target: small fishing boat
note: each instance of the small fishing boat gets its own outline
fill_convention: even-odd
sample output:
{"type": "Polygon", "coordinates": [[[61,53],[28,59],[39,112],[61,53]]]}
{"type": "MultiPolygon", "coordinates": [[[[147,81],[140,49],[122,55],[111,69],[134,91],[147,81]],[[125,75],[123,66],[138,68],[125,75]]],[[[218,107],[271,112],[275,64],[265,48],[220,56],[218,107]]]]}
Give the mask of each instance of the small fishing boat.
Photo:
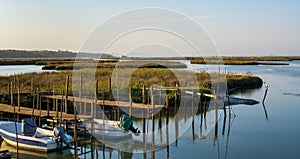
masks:
{"type": "Polygon", "coordinates": [[[18,145],[19,148],[24,149],[47,152],[54,151],[60,149],[67,148],[72,140],[72,137],[64,133],[64,130],[60,127],[56,127],[52,130],[54,131],[38,128],[34,122],[30,119],[24,119],[23,118],[22,123],[17,122],[5,121],[0,121],[0,135],[6,143],[15,147],[18,145]],[[17,136],[16,133],[16,129],[17,131],[17,136]]]}
{"type": "Polygon", "coordinates": [[[119,127],[119,122],[117,121],[106,120],[100,119],[93,119],[91,120],[87,120],[83,121],[84,124],[87,129],[90,130],[91,133],[95,138],[103,140],[112,141],[118,141],[125,140],[132,137],[132,133],[131,131],[127,131],[119,127]]]}

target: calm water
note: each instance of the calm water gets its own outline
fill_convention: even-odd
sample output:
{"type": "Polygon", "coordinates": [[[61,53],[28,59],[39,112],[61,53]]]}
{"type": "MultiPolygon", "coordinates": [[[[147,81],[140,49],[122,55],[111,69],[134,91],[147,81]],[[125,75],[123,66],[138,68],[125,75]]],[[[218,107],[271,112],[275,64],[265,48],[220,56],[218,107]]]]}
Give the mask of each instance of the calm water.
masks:
{"type": "MultiPolygon", "coordinates": [[[[177,121],[179,134],[182,134],[177,142],[170,142],[169,151],[169,158],[173,159],[190,158],[257,158],[299,158],[300,154],[300,119],[299,115],[300,111],[300,61],[294,61],[286,66],[225,66],[227,72],[251,73],[260,77],[269,85],[269,89],[265,103],[266,113],[261,103],[253,106],[241,105],[232,106],[231,117],[227,114],[226,122],[224,123],[224,115],[222,111],[218,112],[218,137],[213,139],[215,130],[212,124],[214,120],[213,115],[208,115],[205,127],[203,122],[202,129],[206,137],[200,136],[200,127],[201,115],[194,116],[194,129],[195,139],[192,138],[193,134],[191,123],[193,117],[187,116],[178,118],[177,120],[171,117],[169,121],[169,133],[174,135],[176,131],[175,126],[177,121]],[[224,134],[222,133],[225,124],[224,134]]],[[[98,150],[98,158],[151,158],[151,152],[142,154],[143,146],[133,154],[120,152],[120,151],[107,148],[103,154],[102,148],[98,150]]],[[[263,88],[236,93],[234,96],[256,99],[261,102],[266,88],[262,87],[263,88]]],[[[167,154],[166,146],[155,151],[155,158],[166,158],[167,154]]],[[[165,132],[156,131],[155,134],[155,143],[165,142],[165,132]],[[160,136],[164,137],[161,140],[160,136]]],[[[192,65],[192,69],[195,71],[207,70],[207,66],[203,65],[192,65]]],[[[58,155],[54,153],[53,158],[70,158],[70,155],[58,155]]],[[[93,154],[89,153],[79,158],[91,158],[93,154]]],[[[134,124],[141,128],[141,122],[136,121],[134,124]]],[[[140,141],[141,137],[132,137],[140,141]]],[[[215,114],[213,110],[209,114],[215,114]]],[[[165,126],[165,120],[163,120],[163,126],[165,126]]],[[[132,145],[125,145],[129,147],[132,145]]],[[[70,152],[74,153],[72,149],[70,152]]]]}
{"type": "Polygon", "coordinates": [[[44,66],[36,65],[3,65],[5,66],[1,65],[0,66],[0,76],[6,76],[18,74],[24,73],[35,72],[49,72],[49,70],[42,70],[42,67],[44,66]]]}

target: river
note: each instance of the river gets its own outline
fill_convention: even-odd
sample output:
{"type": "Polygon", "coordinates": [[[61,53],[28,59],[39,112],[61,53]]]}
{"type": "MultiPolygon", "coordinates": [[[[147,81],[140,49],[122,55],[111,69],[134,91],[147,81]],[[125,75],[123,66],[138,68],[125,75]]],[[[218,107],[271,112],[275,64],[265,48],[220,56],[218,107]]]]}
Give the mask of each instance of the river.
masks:
{"type": "MultiPolygon", "coordinates": [[[[227,110],[227,117],[225,123],[223,110],[219,111],[218,126],[216,131],[214,126],[211,128],[210,120],[215,120],[208,117],[206,125],[202,124],[202,131],[209,131],[205,136],[200,136],[201,115],[183,117],[178,119],[170,118],[168,127],[170,136],[174,135],[176,131],[175,126],[177,124],[180,138],[175,142],[170,141],[168,152],[165,146],[153,152],[142,153],[143,147],[133,153],[124,153],[113,149],[109,149],[103,152],[100,148],[97,153],[99,158],[153,158],[167,158],[167,154],[171,159],[192,158],[241,158],[245,159],[249,158],[270,158],[274,159],[291,158],[299,158],[300,154],[300,139],[299,135],[300,129],[300,119],[299,115],[300,111],[300,61],[290,61],[290,65],[274,66],[269,65],[233,66],[225,66],[221,68],[222,71],[239,73],[244,74],[248,73],[261,77],[268,86],[268,90],[265,105],[260,103],[252,106],[244,105],[240,105],[232,106],[230,110],[227,110]],[[194,130],[192,127],[192,120],[194,117],[194,130]],[[217,131],[217,138],[214,137],[217,131]],[[193,133],[195,134],[193,139],[193,133]]],[[[265,86],[261,88],[235,93],[233,96],[255,99],[261,102],[265,91],[265,86]]],[[[191,65],[194,71],[206,70],[207,65],[191,65]]],[[[158,136],[162,133],[164,137],[165,132],[155,131],[156,143],[166,141],[162,139],[158,136]]],[[[79,156],[85,158],[97,157],[88,152],[86,155],[79,156]]],[[[53,155],[56,156],[65,156],[61,158],[72,158],[71,155],[53,155]]],[[[136,127],[141,127],[141,121],[135,121],[136,127]]],[[[0,66],[1,73],[4,66],[0,66]]],[[[165,121],[161,125],[166,126],[165,121]]],[[[72,149],[69,153],[75,153],[72,149]]],[[[132,137],[138,139],[141,137],[132,137]]]]}

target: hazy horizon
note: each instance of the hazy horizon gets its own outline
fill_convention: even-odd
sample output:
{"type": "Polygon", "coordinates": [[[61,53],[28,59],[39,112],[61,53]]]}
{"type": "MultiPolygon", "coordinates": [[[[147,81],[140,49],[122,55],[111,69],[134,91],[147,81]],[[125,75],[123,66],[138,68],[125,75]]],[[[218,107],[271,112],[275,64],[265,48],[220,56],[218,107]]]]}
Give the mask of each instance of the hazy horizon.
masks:
{"type": "MultiPolygon", "coordinates": [[[[74,52],[78,52],[89,35],[95,28],[108,19],[126,11],[140,8],[151,7],[169,9],[183,14],[190,18],[204,28],[215,43],[222,56],[295,56],[300,55],[299,40],[300,42],[300,21],[298,20],[300,16],[300,2],[295,0],[281,1],[261,1],[255,0],[222,2],[210,1],[192,1],[188,2],[158,1],[118,1],[114,3],[105,1],[58,1],[58,0],[43,2],[35,0],[22,1],[14,0],[7,1],[0,0],[0,23],[1,27],[0,34],[0,50],[6,49],[27,50],[66,50],[74,52]]],[[[146,55],[161,49],[174,54],[174,50],[155,46],[147,49],[146,55]]],[[[143,48],[139,48],[133,52],[143,51],[143,48]]],[[[88,52],[97,52],[97,50],[84,50],[88,52]]],[[[189,56],[186,52],[180,54],[189,56]]]]}

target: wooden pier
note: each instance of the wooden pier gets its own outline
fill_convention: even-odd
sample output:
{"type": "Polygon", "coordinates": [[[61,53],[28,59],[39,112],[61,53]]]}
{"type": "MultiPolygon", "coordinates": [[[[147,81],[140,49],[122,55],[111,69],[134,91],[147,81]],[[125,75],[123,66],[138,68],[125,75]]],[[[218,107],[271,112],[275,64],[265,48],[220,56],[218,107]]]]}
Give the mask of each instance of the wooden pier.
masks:
{"type": "MultiPolygon", "coordinates": [[[[56,111],[41,110],[35,109],[32,112],[32,108],[22,107],[20,107],[20,111],[17,111],[16,109],[15,113],[20,115],[24,115],[36,117],[48,117],[57,118],[56,113],[56,111]]],[[[6,104],[4,104],[0,103],[0,112],[7,113],[15,114],[14,113],[14,107],[10,105],[6,104]]],[[[63,112],[62,115],[62,120],[74,120],[74,114],[68,114],[63,112]]],[[[91,116],[85,115],[81,115],[80,116],[82,119],[87,118],[85,119],[91,118],[91,116]]]]}
{"type": "MultiPolygon", "coordinates": [[[[101,100],[100,100],[98,100],[96,101],[98,105],[102,105],[106,106],[115,107],[132,108],[137,109],[153,109],[152,106],[152,105],[148,107],[148,105],[146,104],[136,103],[120,101],[101,100]]],[[[67,98],[64,95],[63,99],[62,99],[62,95],[43,95],[40,97],[56,100],[56,99],[59,100],[63,100],[67,99],[68,101],[79,103],[94,103],[95,101],[95,99],[88,98],[84,98],[69,96],[67,96],[67,98]]],[[[154,105],[154,109],[161,109],[165,107],[164,105],[154,105]]]]}

